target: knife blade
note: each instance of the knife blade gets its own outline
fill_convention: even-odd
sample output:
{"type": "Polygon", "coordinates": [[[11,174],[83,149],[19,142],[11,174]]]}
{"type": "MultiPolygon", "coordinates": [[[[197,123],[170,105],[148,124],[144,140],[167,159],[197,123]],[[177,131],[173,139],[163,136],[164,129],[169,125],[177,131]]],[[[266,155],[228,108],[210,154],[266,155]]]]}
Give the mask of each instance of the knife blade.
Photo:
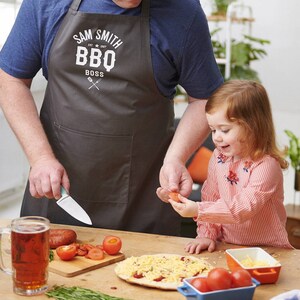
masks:
{"type": "Polygon", "coordinates": [[[58,200],[56,202],[60,207],[73,217],[78,220],[86,224],[91,225],[92,225],[92,222],[90,218],[83,208],[69,195],[65,189],[61,186],[61,193],[62,197],[58,200]]]}

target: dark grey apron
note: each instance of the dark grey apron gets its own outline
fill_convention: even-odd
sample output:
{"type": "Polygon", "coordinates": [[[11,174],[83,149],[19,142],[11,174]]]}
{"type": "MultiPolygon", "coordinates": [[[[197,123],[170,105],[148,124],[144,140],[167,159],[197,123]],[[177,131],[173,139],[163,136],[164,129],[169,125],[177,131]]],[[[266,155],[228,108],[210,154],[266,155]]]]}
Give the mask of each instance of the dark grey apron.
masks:
{"type": "MultiPolygon", "coordinates": [[[[155,192],[159,184],[159,172],[166,151],[174,133],[173,121],[174,115],[172,101],[162,96],[155,85],[151,61],[150,44],[149,13],[150,0],[143,0],[141,16],[111,15],[78,12],[81,0],[74,0],[58,31],[51,49],[49,60],[49,79],[41,114],[41,119],[50,143],[56,156],[66,169],[71,183],[70,194],[88,213],[95,227],[176,235],[180,232],[180,218],[171,207],[158,199],[155,192]]],[[[52,223],[84,225],[70,216],[57,206],[54,200],[32,198],[27,187],[20,215],[42,215],[49,218],[52,223]]]]}

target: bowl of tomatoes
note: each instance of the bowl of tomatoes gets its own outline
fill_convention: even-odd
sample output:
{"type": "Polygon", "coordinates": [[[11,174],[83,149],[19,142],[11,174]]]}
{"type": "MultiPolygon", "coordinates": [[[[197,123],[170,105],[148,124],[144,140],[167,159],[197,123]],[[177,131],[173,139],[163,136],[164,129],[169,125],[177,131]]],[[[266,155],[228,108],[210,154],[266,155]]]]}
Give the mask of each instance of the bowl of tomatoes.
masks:
{"type": "Polygon", "coordinates": [[[248,271],[241,268],[231,272],[223,268],[214,268],[209,272],[207,276],[197,276],[184,279],[182,286],[178,287],[178,291],[189,300],[242,300],[252,300],[255,289],[260,283],[256,279],[252,278],[248,271]]]}

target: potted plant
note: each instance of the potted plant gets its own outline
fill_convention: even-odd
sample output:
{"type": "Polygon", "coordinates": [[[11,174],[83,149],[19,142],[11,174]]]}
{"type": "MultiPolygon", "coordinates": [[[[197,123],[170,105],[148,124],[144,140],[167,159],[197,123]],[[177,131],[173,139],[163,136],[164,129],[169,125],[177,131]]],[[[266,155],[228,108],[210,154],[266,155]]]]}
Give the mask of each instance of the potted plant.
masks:
{"type": "Polygon", "coordinates": [[[227,11],[228,5],[234,0],[214,0],[213,2],[214,10],[212,14],[212,15],[225,16],[227,11]]]}
{"type": "Polygon", "coordinates": [[[290,160],[291,164],[291,165],[295,170],[295,185],[294,187],[296,191],[300,191],[300,138],[295,135],[294,133],[289,130],[285,130],[285,132],[289,138],[289,145],[286,149],[286,153],[290,160]]]}
{"type": "MultiPolygon", "coordinates": [[[[243,40],[238,41],[232,38],[231,47],[231,64],[230,79],[241,79],[254,80],[260,82],[259,76],[255,70],[250,67],[251,62],[264,58],[268,54],[262,47],[267,44],[270,44],[270,41],[265,39],[257,38],[247,35],[243,35],[243,40]]],[[[219,58],[225,58],[226,54],[226,47],[225,42],[221,42],[213,38],[222,28],[217,28],[211,32],[212,39],[212,43],[215,56],[219,58]]],[[[225,65],[219,65],[220,70],[225,78],[225,65]]]]}

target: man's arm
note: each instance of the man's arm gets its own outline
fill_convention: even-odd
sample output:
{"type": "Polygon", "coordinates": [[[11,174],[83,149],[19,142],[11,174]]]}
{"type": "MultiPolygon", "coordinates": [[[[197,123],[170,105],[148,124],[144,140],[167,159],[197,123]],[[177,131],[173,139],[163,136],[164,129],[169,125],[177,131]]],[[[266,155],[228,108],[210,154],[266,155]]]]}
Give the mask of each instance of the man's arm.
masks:
{"type": "MultiPolygon", "coordinates": [[[[164,163],[161,169],[160,176],[160,183],[163,190],[176,191],[186,197],[189,195],[192,189],[192,180],[185,166],[186,162],[192,154],[206,139],[210,131],[207,122],[205,111],[206,100],[189,97],[189,103],[176,130],[174,137],[169,147],[164,160],[164,163]]],[[[159,192],[161,198],[166,198],[159,192]]]]}
{"type": "Polygon", "coordinates": [[[30,184],[30,191],[33,196],[38,198],[45,196],[49,198],[59,198],[60,194],[60,184],[62,183],[69,190],[69,181],[65,170],[61,164],[56,159],[45,133],[39,118],[38,112],[32,95],[30,89],[32,79],[18,79],[6,73],[0,69],[0,105],[9,124],[20,143],[28,159],[31,169],[29,178],[30,184]]]}

